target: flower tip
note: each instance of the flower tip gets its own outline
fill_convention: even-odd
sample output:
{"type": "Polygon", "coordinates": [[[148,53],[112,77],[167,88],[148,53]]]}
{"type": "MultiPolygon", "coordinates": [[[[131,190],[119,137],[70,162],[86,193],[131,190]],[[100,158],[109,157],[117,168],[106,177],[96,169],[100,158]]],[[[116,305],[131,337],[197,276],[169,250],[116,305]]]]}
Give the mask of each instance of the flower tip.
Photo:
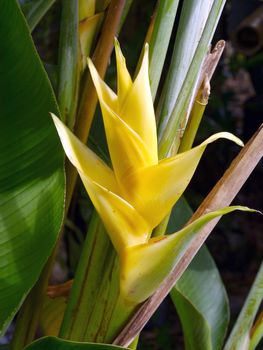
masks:
{"type": "Polygon", "coordinates": [[[120,45],[118,40],[116,36],[114,38],[114,45],[116,49],[116,45],[117,46],[119,47],[120,45]]]}
{"type": "Polygon", "coordinates": [[[244,147],[244,143],[241,139],[237,138],[236,139],[236,144],[240,146],[240,147],[244,147]]]}
{"type": "Polygon", "coordinates": [[[93,66],[93,63],[90,57],[87,57],[87,64],[89,67],[90,69],[90,66],[93,66]]]}
{"type": "Polygon", "coordinates": [[[55,124],[55,125],[60,122],[60,120],[54,113],[50,112],[49,111],[51,118],[52,116],[53,121],[55,124]]]}
{"type": "Polygon", "coordinates": [[[148,51],[149,49],[149,43],[147,41],[145,44],[145,51],[148,51]]]}

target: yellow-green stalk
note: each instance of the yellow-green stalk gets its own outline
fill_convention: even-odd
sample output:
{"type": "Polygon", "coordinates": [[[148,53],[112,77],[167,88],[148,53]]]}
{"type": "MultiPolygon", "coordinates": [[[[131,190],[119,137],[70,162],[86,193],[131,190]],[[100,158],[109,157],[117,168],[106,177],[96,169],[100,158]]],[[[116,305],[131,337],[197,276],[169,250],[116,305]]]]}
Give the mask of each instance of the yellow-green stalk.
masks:
{"type": "Polygon", "coordinates": [[[197,132],[205,110],[206,106],[207,106],[210,93],[210,83],[207,75],[206,74],[204,81],[199,89],[194,101],[192,109],[181,141],[178,153],[184,152],[191,149],[197,132]]]}

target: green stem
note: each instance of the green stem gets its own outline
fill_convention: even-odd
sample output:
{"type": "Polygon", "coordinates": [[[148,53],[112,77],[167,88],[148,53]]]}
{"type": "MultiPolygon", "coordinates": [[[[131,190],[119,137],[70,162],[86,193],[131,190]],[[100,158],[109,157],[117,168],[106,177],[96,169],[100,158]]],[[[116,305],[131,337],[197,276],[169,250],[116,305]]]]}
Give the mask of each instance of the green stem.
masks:
{"type": "Polygon", "coordinates": [[[262,301],[263,295],[263,262],[261,265],[244,305],[232,331],[224,348],[224,350],[238,350],[243,348],[244,344],[249,344],[249,336],[253,323],[255,317],[259,307],[262,301]]]}
{"type": "Polygon", "coordinates": [[[80,71],[78,49],[79,51],[78,19],[78,1],[64,0],[62,2],[62,13],[60,29],[59,56],[59,69],[58,92],[58,102],[60,109],[61,117],[62,121],[68,125],[72,130],[75,120],[75,115],[78,97],[79,75],[80,71]]]}
{"type": "Polygon", "coordinates": [[[46,266],[42,272],[40,277],[36,284],[32,289],[25,300],[22,307],[19,312],[16,322],[16,325],[10,348],[12,350],[20,350],[33,341],[35,337],[36,332],[41,311],[41,307],[47,286],[48,282],[49,270],[50,266],[46,266]]]}
{"type": "Polygon", "coordinates": [[[163,118],[160,120],[159,131],[159,158],[165,158],[169,153],[170,149],[173,144],[176,136],[177,138],[180,125],[184,118],[188,108],[192,93],[198,77],[199,70],[209,46],[225,2],[225,0],[214,1],[206,23],[200,40],[188,71],[187,75],[181,88],[175,105],[169,118],[163,118]]]}
{"type": "Polygon", "coordinates": [[[249,349],[247,350],[253,350],[256,348],[260,341],[263,337],[263,313],[262,311],[252,330],[252,333],[249,345],[249,349]]]}
{"type": "Polygon", "coordinates": [[[179,0],[163,0],[158,2],[157,12],[153,30],[151,37],[149,48],[149,74],[153,101],[155,98],[160,79],[166,55],[172,31],[173,25],[177,11],[179,0]]]}
{"type": "Polygon", "coordinates": [[[193,105],[186,128],[181,141],[178,153],[182,153],[191,149],[199,127],[201,121],[206,107],[208,102],[208,98],[210,93],[210,84],[208,78],[206,77],[201,87],[198,92],[193,105]]]}

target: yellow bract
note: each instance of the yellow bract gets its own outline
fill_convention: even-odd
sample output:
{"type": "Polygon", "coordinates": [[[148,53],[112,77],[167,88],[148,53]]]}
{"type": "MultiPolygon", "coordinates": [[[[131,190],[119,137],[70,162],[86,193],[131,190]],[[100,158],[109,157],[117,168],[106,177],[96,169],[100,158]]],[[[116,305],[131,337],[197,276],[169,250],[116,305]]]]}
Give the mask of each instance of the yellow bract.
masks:
{"type": "MultiPolygon", "coordinates": [[[[57,117],[53,116],[54,121],[66,154],[79,173],[86,189],[95,207],[102,219],[121,260],[121,289],[128,299],[134,302],[140,302],[150,295],[161,282],[163,278],[171,269],[176,260],[177,252],[176,246],[179,236],[172,235],[168,238],[164,237],[160,240],[150,240],[151,230],[161,222],[184,191],[192,177],[194,172],[205,149],[208,144],[220,138],[226,138],[242,146],[241,141],[232,134],[224,132],[213,135],[197,147],[173,157],[158,161],[156,125],[148,74],[148,45],[146,45],[140,70],[136,78],[132,82],[117,40],[115,46],[117,66],[118,95],[116,95],[100,78],[92,62],[88,60],[89,69],[98,95],[103,117],[104,126],[113,169],[107,166],[100,158],[77,139],[74,135],[57,117]],[[157,266],[147,259],[154,260],[155,255],[164,262],[166,254],[170,254],[168,260],[154,277],[149,277],[157,266]],[[144,277],[147,284],[143,283],[144,277]]],[[[226,209],[211,215],[221,215],[234,209],[226,209]]],[[[204,224],[211,217],[207,215],[207,220],[200,221],[204,224]]],[[[189,232],[193,232],[192,225],[189,232]]],[[[198,222],[195,228],[200,227],[198,222]]]]}

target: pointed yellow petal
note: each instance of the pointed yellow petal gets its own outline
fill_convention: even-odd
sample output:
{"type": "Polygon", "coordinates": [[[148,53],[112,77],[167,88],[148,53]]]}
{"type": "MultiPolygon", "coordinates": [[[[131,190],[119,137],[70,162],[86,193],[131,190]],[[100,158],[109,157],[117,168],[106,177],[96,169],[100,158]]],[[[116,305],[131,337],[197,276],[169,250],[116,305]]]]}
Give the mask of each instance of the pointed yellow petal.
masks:
{"type": "Polygon", "coordinates": [[[220,138],[225,138],[233,141],[242,146],[242,142],[236,137],[230,133],[222,132],[212,136],[198,146],[188,151],[167,159],[160,161],[158,165],[139,170],[131,174],[124,179],[124,186],[127,190],[126,195],[128,200],[141,214],[149,223],[154,228],[168,213],[172,207],[182,194],[186,188],[190,181],[205,149],[208,144],[220,138]]]}
{"type": "Polygon", "coordinates": [[[126,67],[126,62],[124,57],[121,51],[119,43],[117,39],[115,37],[115,51],[116,55],[117,71],[117,79],[118,93],[119,109],[121,105],[122,106],[126,96],[132,85],[132,81],[129,73],[126,67]]]}
{"type": "Polygon", "coordinates": [[[114,192],[117,193],[119,192],[119,188],[116,181],[115,176],[112,170],[93,152],[82,143],[54,114],[51,114],[54,122],[62,144],[65,152],[67,156],[71,162],[77,169],[79,173],[84,174],[94,181],[114,192]]]}
{"type": "Polygon", "coordinates": [[[103,187],[81,174],[80,175],[83,183],[97,211],[102,219],[107,231],[116,250],[119,253],[127,246],[139,244],[146,242],[148,238],[150,230],[148,225],[144,219],[140,215],[129,203],[114,193],[103,187]]]}
{"type": "MultiPolygon", "coordinates": [[[[148,144],[144,142],[139,134],[117,113],[118,109],[116,96],[101,79],[90,59],[88,62],[92,78],[97,91],[102,111],[108,146],[110,151],[111,158],[115,174],[119,180],[128,172],[147,166],[154,164],[157,164],[157,152],[152,150],[148,144]]],[[[144,59],[144,66],[148,65],[148,61],[144,59]]],[[[129,93],[134,90],[134,84],[129,93]]],[[[148,129],[144,132],[148,135],[148,129]]],[[[146,123],[143,127],[148,127],[146,123]]],[[[133,104],[136,105],[136,99],[133,104]]],[[[151,134],[151,130],[149,130],[149,134],[151,134]]],[[[155,142],[156,140],[156,134],[155,136],[155,142]]]]}
{"type": "Polygon", "coordinates": [[[183,255],[192,240],[201,228],[208,222],[217,217],[231,212],[235,210],[248,211],[255,211],[246,207],[236,206],[219,209],[219,210],[206,214],[181,230],[171,235],[154,238],[149,241],[149,243],[127,248],[121,255],[121,291],[125,299],[130,302],[137,304],[142,302],[152,295],[156,289],[160,286],[164,279],[175,267],[178,261],[183,255]]]}
{"type": "Polygon", "coordinates": [[[136,133],[112,111],[107,108],[108,107],[101,103],[108,145],[114,170],[117,178],[121,183],[126,175],[134,170],[142,168],[153,162],[150,151],[146,149],[145,145],[136,133]]]}
{"type": "Polygon", "coordinates": [[[100,102],[104,102],[109,108],[116,112],[118,108],[118,100],[117,96],[107,85],[100,77],[95,67],[90,58],[87,59],[87,60],[91,76],[97,92],[100,102]]]}
{"type": "Polygon", "coordinates": [[[157,143],[156,124],[154,111],[149,81],[148,64],[148,45],[146,45],[143,59],[140,70],[132,86],[129,91],[123,104],[119,112],[119,116],[138,134],[151,152],[155,164],[158,160],[157,149],[157,143]]]}

